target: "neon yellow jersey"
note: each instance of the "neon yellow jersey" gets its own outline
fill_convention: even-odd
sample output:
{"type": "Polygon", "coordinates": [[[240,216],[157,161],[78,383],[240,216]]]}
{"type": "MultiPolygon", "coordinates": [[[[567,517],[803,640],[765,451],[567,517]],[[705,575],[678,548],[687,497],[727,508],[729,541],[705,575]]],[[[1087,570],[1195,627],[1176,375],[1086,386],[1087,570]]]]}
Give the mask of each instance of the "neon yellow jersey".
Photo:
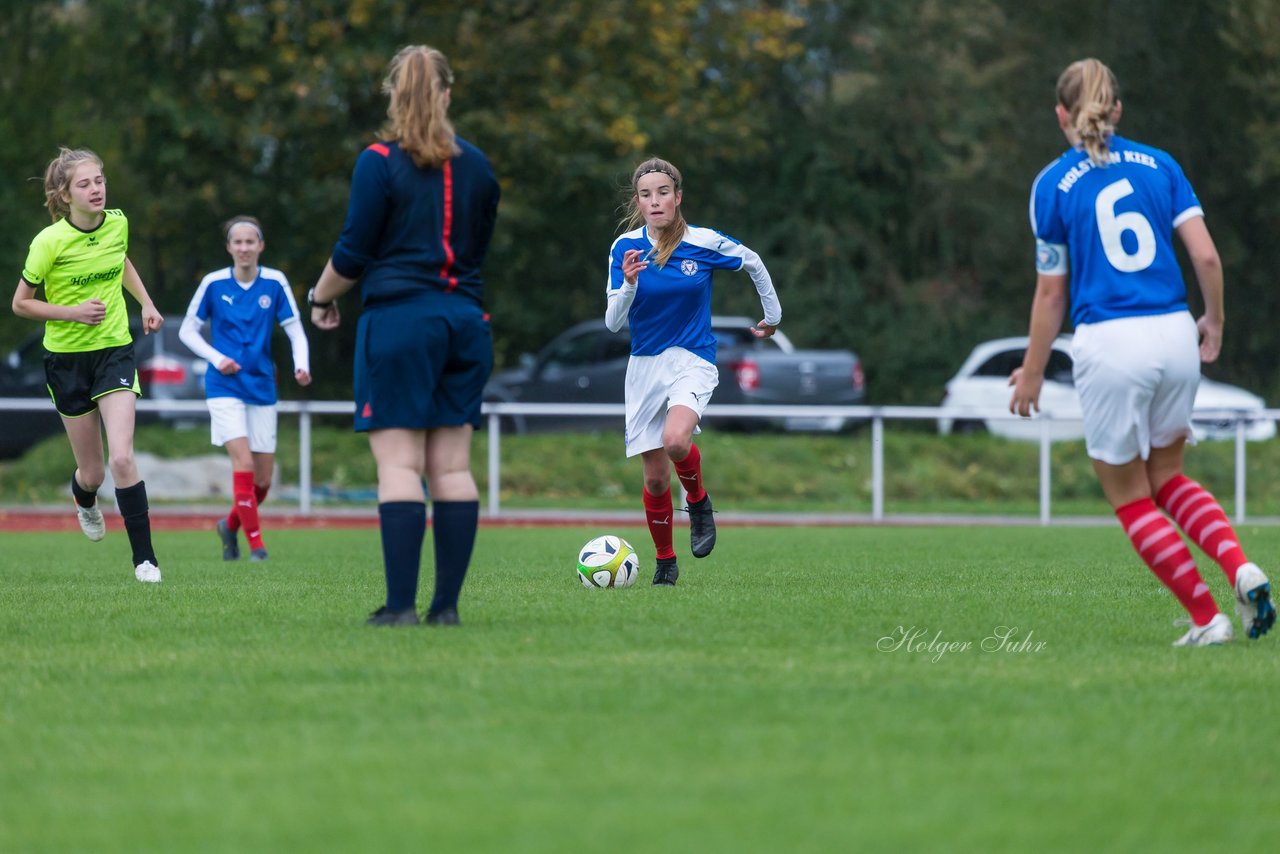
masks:
{"type": "Polygon", "coordinates": [[[84,352],[125,345],[132,341],[123,289],[123,274],[128,245],[128,221],[121,210],[105,210],[103,222],[93,231],[82,231],[64,218],[44,229],[32,241],[22,275],[23,280],[32,287],[43,287],[46,301],[54,305],[72,306],[94,297],[106,305],[106,316],[100,325],[92,326],[72,321],[47,321],[43,344],[49,352],[84,352]]]}

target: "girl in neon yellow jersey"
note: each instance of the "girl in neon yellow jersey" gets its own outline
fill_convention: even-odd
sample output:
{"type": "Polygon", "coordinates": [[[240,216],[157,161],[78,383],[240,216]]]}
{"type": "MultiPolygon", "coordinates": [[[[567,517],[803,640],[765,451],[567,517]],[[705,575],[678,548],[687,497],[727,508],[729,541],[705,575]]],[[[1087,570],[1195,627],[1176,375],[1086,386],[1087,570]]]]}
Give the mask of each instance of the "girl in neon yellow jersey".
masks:
{"type": "Polygon", "coordinates": [[[147,495],[135,462],[133,448],[136,400],[140,393],[123,290],[127,290],[141,305],[144,335],[159,329],[164,322],[128,256],[128,222],[121,210],[106,210],[106,182],[101,159],[91,151],[62,148],[46,169],[44,180],[46,205],[54,222],[33,239],[12,303],[15,315],[45,322],[44,349],[47,384],[55,406],[63,421],[77,465],[70,482],[81,527],[92,542],[105,537],[105,523],[95,496],[105,477],[102,432],[105,427],[117,502],[130,542],[135,575],[139,582],[159,582],[162,574],[152,546],[147,495]]]}

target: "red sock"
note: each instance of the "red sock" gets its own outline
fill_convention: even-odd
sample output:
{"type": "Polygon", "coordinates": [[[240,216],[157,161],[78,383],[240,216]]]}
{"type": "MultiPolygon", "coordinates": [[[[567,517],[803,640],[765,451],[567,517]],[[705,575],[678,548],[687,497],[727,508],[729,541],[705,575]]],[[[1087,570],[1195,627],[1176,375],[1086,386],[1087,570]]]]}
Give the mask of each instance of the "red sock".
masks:
{"type": "MultiPolygon", "coordinates": [[[[227,518],[228,530],[233,533],[237,533],[242,525],[233,500],[233,506],[227,518]]],[[[253,489],[255,500],[258,506],[261,506],[270,488],[258,486],[255,482],[253,489]]]]}
{"type": "Polygon", "coordinates": [[[1194,558],[1174,527],[1150,498],[1144,498],[1116,509],[1115,513],[1134,547],[1156,576],[1179,600],[1198,627],[1208,623],[1219,610],[1196,568],[1194,558]]]}
{"type": "Polygon", "coordinates": [[[648,527],[656,548],[656,557],[660,559],[674,558],[672,526],[673,506],[670,489],[655,497],[644,488],[643,493],[643,501],[648,527]]]}
{"type": "Polygon", "coordinates": [[[1214,496],[1193,480],[1179,474],[1168,481],[1157,494],[1157,502],[1204,552],[1221,566],[1229,581],[1234,587],[1237,570],[1248,561],[1224,512],[1214,496]]]}
{"type": "Polygon", "coordinates": [[[247,471],[243,472],[233,472],[233,493],[234,507],[231,515],[237,517],[238,527],[243,527],[250,549],[255,550],[264,548],[261,533],[252,472],[247,471]]]}
{"type": "Polygon", "coordinates": [[[683,460],[674,463],[677,474],[687,494],[687,498],[690,503],[695,503],[706,496],[702,484],[700,452],[695,444],[691,444],[689,453],[683,460]]]}

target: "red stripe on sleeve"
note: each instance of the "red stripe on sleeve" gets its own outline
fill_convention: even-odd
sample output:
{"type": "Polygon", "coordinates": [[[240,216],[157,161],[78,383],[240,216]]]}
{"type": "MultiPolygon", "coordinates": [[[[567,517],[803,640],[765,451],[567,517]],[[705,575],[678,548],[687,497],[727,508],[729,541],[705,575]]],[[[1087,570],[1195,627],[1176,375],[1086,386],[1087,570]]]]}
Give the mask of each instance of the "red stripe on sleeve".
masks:
{"type": "Polygon", "coordinates": [[[368,150],[371,150],[379,154],[384,157],[389,157],[390,150],[386,145],[379,143],[375,143],[368,146],[368,150]]]}

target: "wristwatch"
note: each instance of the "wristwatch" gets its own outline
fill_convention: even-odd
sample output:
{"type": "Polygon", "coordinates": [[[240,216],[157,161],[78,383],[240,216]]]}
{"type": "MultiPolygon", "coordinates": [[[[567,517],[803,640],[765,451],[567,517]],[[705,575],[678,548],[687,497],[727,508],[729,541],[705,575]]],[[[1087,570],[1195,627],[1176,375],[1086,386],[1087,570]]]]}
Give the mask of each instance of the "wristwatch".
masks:
{"type": "Polygon", "coordinates": [[[319,302],[315,300],[315,292],[316,288],[314,286],[309,289],[306,295],[306,300],[309,306],[313,308],[325,309],[333,305],[333,301],[325,302],[319,302]]]}

